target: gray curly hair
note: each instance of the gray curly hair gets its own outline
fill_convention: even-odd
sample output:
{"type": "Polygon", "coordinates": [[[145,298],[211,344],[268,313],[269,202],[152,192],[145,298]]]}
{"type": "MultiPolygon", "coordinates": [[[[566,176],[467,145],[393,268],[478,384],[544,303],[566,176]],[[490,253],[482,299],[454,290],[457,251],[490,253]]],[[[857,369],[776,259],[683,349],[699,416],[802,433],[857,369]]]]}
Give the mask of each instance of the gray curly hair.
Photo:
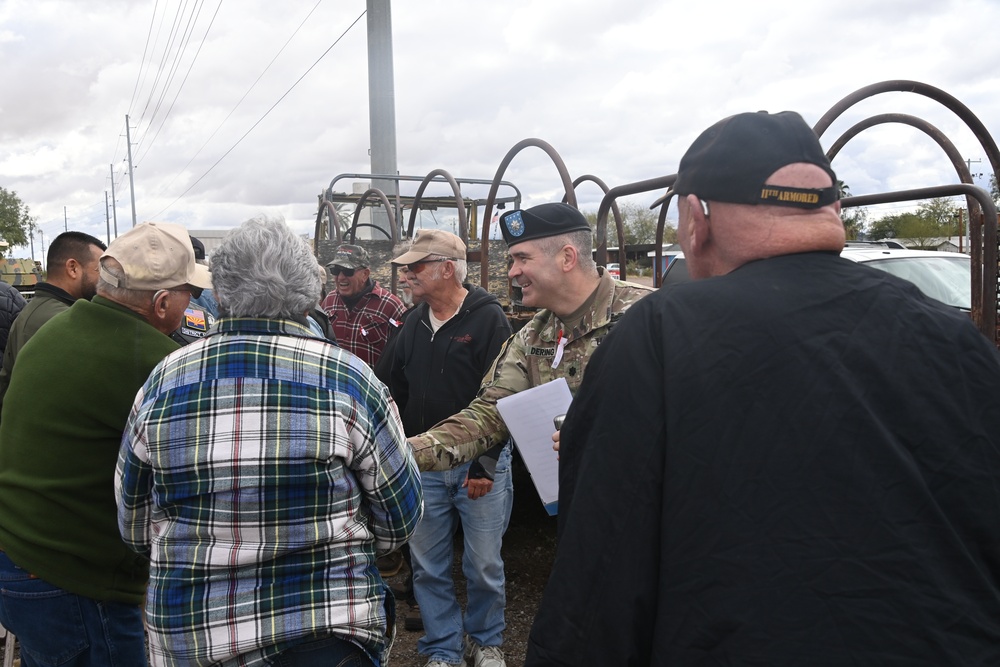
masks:
{"type": "Polygon", "coordinates": [[[228,233],[213,253],[211,265],[213,288],[222,313],[227,316],[299,319],[318,304],[321,287],[321,269],[306,240],[294,234],[282,219],[254,218],[228,233]]]}

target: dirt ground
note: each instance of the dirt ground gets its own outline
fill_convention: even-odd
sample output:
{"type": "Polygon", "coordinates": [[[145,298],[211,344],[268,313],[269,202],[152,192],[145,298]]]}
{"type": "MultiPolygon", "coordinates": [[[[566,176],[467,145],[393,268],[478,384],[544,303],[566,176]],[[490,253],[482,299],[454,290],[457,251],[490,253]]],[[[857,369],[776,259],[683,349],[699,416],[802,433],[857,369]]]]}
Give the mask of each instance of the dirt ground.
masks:
{"type": "MultiPolygon", "coordinates": [[[[510,524],[504,539],[502,554],[504,559],[507,587],[506,629],[503,648],[508,666],[524,665],[528,635],[553,563],[555,548],[556,519],[546,514],[523,465],[515,457],[514,470],[515,499],[510,524]]],[[[424,667],[428,658],[417,654],[417,642],[423,633],[406,631],[402,623],[409,607],[401,600],[397,605],[397,636],[389,661],[390,667],[424,667]]],[[[461,535],[456,538],[455,558],[453,572],[458,598],[464,609],[465,597],[464,577],[461,572],[461,535]]],[[[405,567],[402,573],[389,579],[390,583],[403,584],[405,567]]]]}

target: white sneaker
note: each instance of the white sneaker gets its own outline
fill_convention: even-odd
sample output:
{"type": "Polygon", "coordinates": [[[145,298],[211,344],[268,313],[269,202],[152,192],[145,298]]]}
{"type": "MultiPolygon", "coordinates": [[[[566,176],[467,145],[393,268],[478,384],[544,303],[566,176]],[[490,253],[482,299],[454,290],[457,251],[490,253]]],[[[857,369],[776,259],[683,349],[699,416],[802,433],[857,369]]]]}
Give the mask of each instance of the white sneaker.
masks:
{"type": "Polygon", "coordinates": [[[506,667],[504,655],[499,646],[487,646],[483,647],[473,644],[471,652],[472,663],[472,667],[506,667]]]}
{"type": "Polygon", "coordinates": [[[463,659],[460,663],[450,663],[440,660],[432,660],[426,663],[425,667],[467,667],[467,662],[463,659]]]}

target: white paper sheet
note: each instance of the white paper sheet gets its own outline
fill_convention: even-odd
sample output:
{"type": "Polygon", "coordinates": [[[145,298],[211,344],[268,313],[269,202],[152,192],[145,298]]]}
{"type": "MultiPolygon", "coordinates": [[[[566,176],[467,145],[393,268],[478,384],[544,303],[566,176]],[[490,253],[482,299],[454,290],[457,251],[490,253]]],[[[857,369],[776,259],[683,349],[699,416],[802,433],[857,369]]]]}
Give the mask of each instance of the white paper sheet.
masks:
{"type": "Polygon", "coordinates": [[[551,437],[555,430],[553,417],[566,413],[572,400],[572,396],[564,377],[501,399],[497,403],[498,410],[505,423],[532,478],[535,487],[548,514],[557,513],[558,493],[558,463],[557,452],[553,451],[551,437]]]}

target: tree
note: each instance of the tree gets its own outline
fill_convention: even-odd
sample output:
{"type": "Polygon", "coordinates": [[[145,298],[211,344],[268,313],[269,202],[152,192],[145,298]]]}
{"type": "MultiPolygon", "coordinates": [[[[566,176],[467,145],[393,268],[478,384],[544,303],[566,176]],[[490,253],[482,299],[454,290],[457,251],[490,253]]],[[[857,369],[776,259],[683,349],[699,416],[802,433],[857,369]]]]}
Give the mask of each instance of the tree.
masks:
{"type": "Polygon", "coordinates": [[[873,241],[888,238],[911,239],[917,248],[932,246],[932,239],[951,236],[955,233],[959,208],[947,199],[933,199],[920,202],[916,212],[888,215],[871,222],[867,229],[868,235],[873,241]]]}
{"type": "Polygon", "coordinates": [[[867,225],[868,215],[867,209],[863,207],[854,207],[841,210],[841,218],[845,228],[846,240],[857,240],[859,236],[864,230],[867,225]]]}
{"type": "Polygon", "coordinates": [[[952,236],[955,229],[959,207],[947,199],[938,198],[921,202],[917,211],[918,215],[938,228],[938,236],[952,236]]]}
{"type": "MultiPolygon", "coordinates": [[[[864,231],[868,218],[868,211],[863,207],[852,207],[841,210],[841,218],[845,228],[846,240],[856,240],[860,234],[864,231]]],[[[838,197],[842,199],[851,196],[850,186],[843,181],[837,179],[838,197]]]]}
{"type": "Polygon", "coordinates": [[[28,234],[34,227],[35,220],[30,214],[29,207],[18,197],[17,192],[0,187],[0,239],[7,242],[11,248],[28,244],[28,234]]]}
{"type": "Polygon", "coordinates": [[[1000,186],[998,186],[997,178],[995,173],[990,175],[990,193],[993,199],[996,204],[1000,205],[1000,186]]]}
{"type": "MultiPolygon", "coordinates": [[[[624,202],[619,207],[622,218],[626,245],[634,245],[655,243],[658,212],[632,202],[624,202]]],[[[618,247],[618,240],[613,213],[609,211],[607,223],[606,235],[608,247],[618,247]]],[[[676,242],[677,236],[676,229],[668,224],[664,227],[663,244],[671,244],[676,242]]],[[[597,212],[590,212],[584,214],[596,234],[597,212]]]]}

